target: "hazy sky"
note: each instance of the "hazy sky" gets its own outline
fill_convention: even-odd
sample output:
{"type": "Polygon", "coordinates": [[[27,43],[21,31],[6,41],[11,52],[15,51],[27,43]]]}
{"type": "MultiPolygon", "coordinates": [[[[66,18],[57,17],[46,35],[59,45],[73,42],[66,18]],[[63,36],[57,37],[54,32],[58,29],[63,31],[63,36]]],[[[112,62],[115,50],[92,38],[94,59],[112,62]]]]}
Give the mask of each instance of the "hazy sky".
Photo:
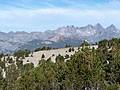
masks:
{"type": "Polygon", "coordinates": [[[107,26],[111,24],[115,24],[119,29],[120,27],[120,0],[0,0],[0,31],[6,31],[4,32],[15,31],[30,31],[28,32],[35,31],[43,31],[51,29],[55,29],[62,26],[67,25],[83,26],[89,24],[95,24],[99,22],[100,23],[104,26],[107,26]]]}

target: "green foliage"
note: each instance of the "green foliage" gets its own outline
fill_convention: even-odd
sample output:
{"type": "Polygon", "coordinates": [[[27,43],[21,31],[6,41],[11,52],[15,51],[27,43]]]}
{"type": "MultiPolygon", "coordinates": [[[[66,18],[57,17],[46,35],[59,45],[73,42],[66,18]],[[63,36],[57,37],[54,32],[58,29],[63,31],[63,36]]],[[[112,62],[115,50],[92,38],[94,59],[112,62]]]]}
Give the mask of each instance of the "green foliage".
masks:
{"type": "Polygon", "coordinates": [[[46,55],[42,54],[41,58],[45,58],[45,56],[46,55]]]}
{"type": "Polygon", "coordinates": [[[74,53],[74,48],[72,47],[71,49],[70,47],[68,51],[71,52],[73,51],[74,53]]]}
{"type": "Polygon", "coordinates": [[[16,66],[14,65],[16,64],[12,64],[8,66],[6,70],[6,78],[5,79],[7,83],[6,89],[9,90],[14,90],[15,86],[14,88],[15,85],[15,82],[17,79],[19,75],[19,72],[16,66]]]}
{"type": "Polygon", "coordinates": [[[74,48],[72,46],[72,51],[74,51],[74,48]]]}
{"type": "Polygon", "coordinates": [[[0,55],[0,57],[1,59],[4,55],[2,52],[0,55]]]}
{"type": "Polygon", "coordinates": [[[28,72],[34,68],[34,64],[32,63],[28,63],[22,66],[22,72],[24,75],[27,71],[28,72]]]}
{"type": "Polygon", "coordinates": [[[68,51],[71,52],[72,50],[70,47],[68,51]]]}
{"type": "MultiPolygon", "coordinates": [[[[28,63],[24,65],[22,61],[17,58],[16,64],[13,63],[15,62],[8,62],[11,64],[6,67],[5,66],[6,61],[5,61],[1,59],[0,62],[0,67],[1,65],[0,72],[0,90],[119,90],[120,88],[120,39],[112,38],[114,39],[100,41],[98,44],[98,49],[92,48],[92,50],[86,42],[82,45],[84,46],[80,50],[70,57],[66,54],[65,59],[62,55],[58,55],[56,58],[56,62],[54,63],[52,62],[50,57],[48,60],[40,60],[39,63],[38,67],[34,68],[34,66],[32,63],[28,63]],[[2,69],[5,69],[6,73],[6,77],[4,79],[2,73],[2,69]],[[65,61],[66,58],[69,58],[69,60],[65,61]]],[[[19,57],[26,55],[24,54],[20,52],[15,55],[19,57]]],[[[11,58],[7,58],[7,63],[10,59],[11,58]]],[[[73,51],[72,49],[71,47],[71,51],[73,51]]]]}
{"type": "Polygon", "coordinates": [[[84,41],[81,45],[82,47],[91,45],[86,41],[84,41]]]}
{"type": "Polygon", "coordinates": [[[30,53],[30,51],[29,50],[18,50],[18,51],[14,53],[14,56],[18,58],[23,57],[21,58],[28,57],[30,53]]]}
{"type": "Polygon", "coordinates": [[[23,61],[21,60],[16,60],[16,64],[19,70],[20,69],[23,67],[23,61]]]}
{"type": "Polygon", "coordinates": [[[56,63],[63,62],[64,62],[64,57],[59,54],[60,55],[56,56],[56,63]]]}
{"type": "Polygon", "coordinates": [[[65,56],[65,59],[68,59],[69,57],[69,55],[67,53],[65,56]]]}
{"type": "Polygon", "coordinates": [[[5,69],[5,61],[2,61],[0,58],[0,67],[3,69],[5,69]]]}

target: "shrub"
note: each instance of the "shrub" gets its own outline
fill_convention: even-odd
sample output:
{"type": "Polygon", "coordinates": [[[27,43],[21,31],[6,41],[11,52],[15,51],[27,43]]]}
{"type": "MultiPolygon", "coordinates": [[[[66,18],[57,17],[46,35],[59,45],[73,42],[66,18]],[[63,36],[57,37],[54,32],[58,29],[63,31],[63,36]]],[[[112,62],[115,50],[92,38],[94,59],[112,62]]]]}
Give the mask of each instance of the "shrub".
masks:
{"type": "Polygon", "coordinates": [[[41,58],[45,58],[45,55],[43,53],[41,58]]]}

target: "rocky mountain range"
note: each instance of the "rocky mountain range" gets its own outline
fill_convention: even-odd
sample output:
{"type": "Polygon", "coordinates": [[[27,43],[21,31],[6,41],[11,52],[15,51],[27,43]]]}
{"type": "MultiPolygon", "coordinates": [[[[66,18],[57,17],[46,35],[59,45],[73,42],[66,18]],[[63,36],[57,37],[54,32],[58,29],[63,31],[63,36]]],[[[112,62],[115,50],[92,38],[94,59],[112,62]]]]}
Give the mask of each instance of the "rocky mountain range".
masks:
{"type": "Polygon", "coordinates": [[[67,44],[74,45],[74,46],[79,45],[82,41],[86,40],[90,43],[94,43],[104,39],[110,39],[114,37],[119,38],[120,36],[120,29],[116,28],[116,26],[112,24],[106,28],[105,28],[100,24],[99,23],[95,25],[94,26],[89,24],[89,25],[82,27],[76,27],[72,25],[71,26],[67,26],[61,27],[55,30],[48,30],[44,32],[30,32],[32,33],[24,32],[10,32],[6,33],[4,32],[0,32],[0,52],[11,52],[20,49],[31,49],[31,50],[38,47],[45,46],[49,46],[57,48],[62,47],[63,47],[67,44]]]}

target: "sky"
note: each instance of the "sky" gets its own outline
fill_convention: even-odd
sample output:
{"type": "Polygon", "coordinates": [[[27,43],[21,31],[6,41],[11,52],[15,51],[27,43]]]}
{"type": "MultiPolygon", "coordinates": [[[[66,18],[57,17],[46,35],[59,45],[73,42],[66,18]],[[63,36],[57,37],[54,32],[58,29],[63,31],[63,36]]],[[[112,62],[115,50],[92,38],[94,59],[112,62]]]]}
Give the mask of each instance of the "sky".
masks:
{"type": "Polygon", "coordinates": [[[58,28],[59,27],[70,25],[79,26],[77,27],[88,25],[86,24],[91,24],[95,25],[96,23],[100,23],[104,26],[106,27],[110,25],[111,24],[115,24],[119,29],[120,27],[120,0],[0,0],[0,31],[8,32],[12,31],[16,32],[17,31],[23,31],[32,32],[49,30],[53,30],[58,28]]]}

